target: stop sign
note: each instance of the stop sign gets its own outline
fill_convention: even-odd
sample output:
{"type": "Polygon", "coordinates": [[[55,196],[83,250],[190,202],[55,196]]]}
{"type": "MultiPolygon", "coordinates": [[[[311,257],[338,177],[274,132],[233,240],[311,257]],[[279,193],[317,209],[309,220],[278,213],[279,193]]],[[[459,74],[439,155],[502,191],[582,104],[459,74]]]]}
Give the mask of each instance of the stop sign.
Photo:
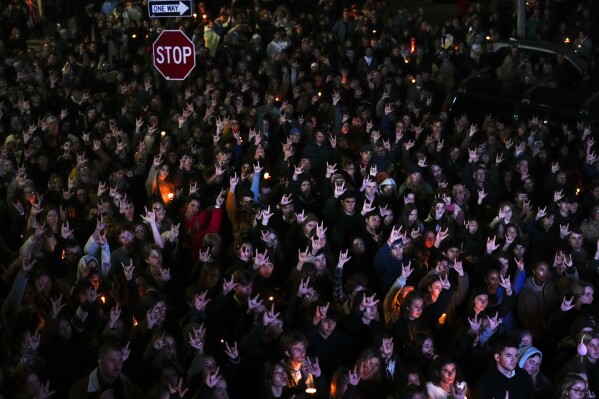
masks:
{"type": "Polygon", "coordinates": [[[185,79],[196,65],[195,54],[195,46],[191,40],[180,30],[163,30],[153,44],[153,59],[155,68],[168,80],[181,80],[185,79]]]}

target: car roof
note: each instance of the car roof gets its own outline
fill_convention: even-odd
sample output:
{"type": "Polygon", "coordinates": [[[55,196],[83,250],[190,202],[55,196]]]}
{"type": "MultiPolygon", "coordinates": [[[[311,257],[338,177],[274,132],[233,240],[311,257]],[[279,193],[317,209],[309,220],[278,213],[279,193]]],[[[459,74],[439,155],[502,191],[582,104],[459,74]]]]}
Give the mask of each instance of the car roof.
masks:
{"type": "Polygon", "coordinates": [[[564,44],[540,41],[525,39],[512,39],[508,40],[498,41],[493,44],[493,51],[496,53],[502,49],[511,47],[515,45],[520,49],[532,52],[546,53],[555,55],[562,54],[567,61],[580,73],[583,74],[588,69],[590,62],[589,57],[564,44]]]}

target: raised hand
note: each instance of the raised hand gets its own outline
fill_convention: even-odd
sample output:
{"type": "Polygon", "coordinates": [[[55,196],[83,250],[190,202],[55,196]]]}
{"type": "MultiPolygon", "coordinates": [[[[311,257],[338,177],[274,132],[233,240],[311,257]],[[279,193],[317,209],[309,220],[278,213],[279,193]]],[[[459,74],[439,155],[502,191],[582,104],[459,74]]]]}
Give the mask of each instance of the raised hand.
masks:
{"type": "Polygon", "coordinates": [[[111,308],[109,318],[109,327],[110,329],[114,329],[116,325],[116,324],[119,319],[121,315],[121,309],[117,303],[114,307],[111,308]]]}
{"type": "Polygon", "coordinates": [[[348,251],[347,249],[344,251],[340,251],[338,261],[337,267],[343,267],[351,258],[351,256],[348,256],[348,251]]]}
{"type": "Polygon", "coordinates": [[[237,345],[237,342],[233,342],[233,345],[229,346],[227,342],[225,342],[225,349],[224,351],[231,361],[235,361],[235,360],[239,359],[239,353],[237,345]]]}
{"type": "Polygon", "coordinates": [[[497,314],[493,317],[486,316],[489,323],[489,328],[492,330],[496,330],[499,325],[502,321],[500,317],[499,319],[498,312],[495,313],[497,314]]]}
{"type": "Polygon", "coordinates": [[[486,247],[487,251],[489,254],[493,252],[498,249],[500,245],[496,243],[496,236],[491,237],[488,237],[486,247]]]}
{"type": "Polygon", "coordinates": [[[275,312],[275,306],[273,302],[270,309],[263,312],[263,315],[262,319],[264,326],[267,326],[275,320],[280,316],[280,312],[275,312]]]}
{"type": "Polygon", "coordinates": [[[249,298],[248,303],[248,311],[247,309],[248,314],[258,309],[259,309],[263,302],[263,300],[259,299],[260,294],[258,294],[253,298],[249,298]]]}
{"type": "Polygon", "coordinates": [[[195,295],[194,300],[194,308],[199,311],[203,311],[206,307],[209,302],[210,302],[211,298],[208,297],[208,291],[205,291],[195,295]]]}
{"type": "Polygon", "coordinates": [[[128,265],[124,264],[126,263],[121,262],[121,266],[122,266],[125,277],[127,281],[131,281],[135,268],[133,265],[133,261],[131,258],[128,265]]]}
{"type": "Polygon", "coordinates": [[[476,313],[472,319],[468,318],[467,317],[470,327],[472,333],[477,333],[480,329],[482,321],[480,320],[479,319],[477,314],[476,313]]]}
{"type": "Polygon", "coordinates": [[[575,307],[575,304],[573,304],[574,298],[574,296],[573,296],[569,299],[568,300],[566,296],[564,296],[560,308],[563,312],[566,312],[570,310],[575,307]]]}

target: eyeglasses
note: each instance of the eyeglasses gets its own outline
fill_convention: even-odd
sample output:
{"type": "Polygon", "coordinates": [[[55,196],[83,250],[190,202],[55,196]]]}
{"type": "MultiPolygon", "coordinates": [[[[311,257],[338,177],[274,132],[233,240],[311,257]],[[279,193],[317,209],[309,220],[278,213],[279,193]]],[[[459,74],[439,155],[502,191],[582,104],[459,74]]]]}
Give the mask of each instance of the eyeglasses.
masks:
{"type": "Polygon", "coordinates": [[[580,394],[587,395],[589,394],[589,390],[585,388],[575,388],[573,387],[569,389],[580,396],[580,394]]]}

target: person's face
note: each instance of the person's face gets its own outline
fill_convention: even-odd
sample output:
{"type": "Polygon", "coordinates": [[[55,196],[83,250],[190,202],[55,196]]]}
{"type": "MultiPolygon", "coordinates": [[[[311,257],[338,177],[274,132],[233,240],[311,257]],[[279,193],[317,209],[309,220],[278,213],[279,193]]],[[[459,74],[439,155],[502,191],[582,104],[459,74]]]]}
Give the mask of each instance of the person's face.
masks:
{"type": "Polygon", "coordinates": [[[249,298],[252,292],[253,287],[251,283],[250,284],[244,285],[239,284],[234,287],[234,294],[237,299],[243,302],[249,298]]]}
{"type": "Polygon", "coordinates": [[[380,366],[380,362],[378,358],[373,357],[364,361],[360,366],[360,374],[361,378],[367,380],[371,379],[375,376],[378,371],[380,366]]]}
{"type": "Polygon", "coordinates": [[[365,250],[365,246],[364,242],[361,238],[357,238],[353,240],[352,245],[352,252],[356,254],[363,254],[365,250]]]}
{"type": "Polygon", "coordinates": [[[55,226],[58,222],[58,215],[57,211],[53,210],[52,210],[48,212],[46,216],[46,222],[51,226],[55,226]]]}
{"type": "Polygon", "coordinates": [[[336,321],[331,319],[325,318],[319,324],[318,329],[321,336],[326,339],[327,338],[332,334],[336,326],[336,321]]]}
{"type": "Polygon", "coordinates": [[[583,241],[583,237],[582,234],[576,233],[571,233],[568,240],[573,250],[574,249],[580,249],[582,246],[583,241]]]}
{"type": "Polygon", "coordinates": [[[69,340],[71,337],[72,333],[72,329],[71,324],[68,320],[62,318],[58,324],[58,326],[57,331],[59,336],[64,340],[69,340]]]}
{"type": "Polygon", "coordinates": [[[427,338],[424,342],[421,350],[424,357],[428,359],[432,359],[435,354],[435,348],[433,340],[429,338],[427,338]]]}
{"type": "Polygon", "coordinates": [[[404,249],[404,245],[402,244],[395,244],[397,245],[393,245],[391,249],[391,257],[395,258],[396,259],[401,259],[403,256],[404,249]]]}
{"type": "Polygon", "coordinates": [[[272,262],[268,262],[262,265],[261,265],[259,269],[258,268],[258,273],[261,277],[265,278],[269,278],[271,276],[274,269],[274,266],[272,262]]]}
{"type": "Polygon", "coordinates": [[[278,364],[274,366],[273,374],[271,379],[271,383],[274,387],[281,388],[286,387],[288,383],[288,376],[286,370],[280,365],[278,364]]]}
{"type": "Polygon", "coordinates": [[[52,287],[52,283],[48,275],[43,274],[37,278],[35,283],[37,291],[44,297],[48,297],[50,293],[50,291],[52,287]]]}
{"type": "Polygon", "coordinates": [[[427,231],[425,234],[424,239],[424,243],[426,248],[432,248],[435,242],[435,237],[436,239],[435,233],[430,231],[427,231]]]}
{"type": "Polygon", "coordinates": [[[499,272],[495,270],[491,270],[486,276],[485,279],[485,283],[486,283],[488,288],[493,292],[498,288],[500,279],[499,272]]]}
{"type": "Polygon", "coordinates": [[[484,169],[477,169],[474,173],[474,178],[475,182],[480,184],[483,183],[484,183],[486,175],[486,170],[484,169]]]}
{"type": "Polygon", "coordinates": [[[500,354],[494,354],[494,358],[496,362],[498,368],[506,372],[511,372],[516,368],[517,362],[517,348],[506,347],[500,354]]]}
{"type": "Polygon", "coordinates": [[[365,191],[365,195],[370,196],[374,195],[376,191],[377,187],[376,183],[374,182],[369,182],[366,184],[365,191]]]}
{"type": "Polygon", "coordinates": [[[155,202],[157,203],[152,204],[152,209],[155,213],[157,223],[158,222],[162,221],[164,219],[166,212],[165,208],[163,204],[159,202],[155,202]]]}
{"type": "Polygon", "coordinates": [[[315,135],[315,141],[318,145],[322,145],[325,141],[326,137],[325,136],[322,132],[317,132],[315,135]]]}
{"type": "Polygon", "coordinates": [[[567,177],[565,173],[563,172],[558,172],[557,177],[556,175],[556,180],[558,184],[563,185],[566,183],[567,177]]]}
{"type": "Polygon", "coordinates": [[[360,153],[361,161],[364,163],[369,163],[372,157],[372,151],[361,151],[360,153]]]}
{"type": "Polygon", "coordinates": [[[377,310],[376,306],[367,306],[364,308],[363,315],[363,320],[371,321],[375,319],[377,311],[377,310]]]}
{"type": "Polygon", "coordinates": [[[507,273],[509,265],[509,261],[507,258],[503,257],[499,257],[498,260],[498,261],[500,265],[500,274],[505,277],[507,273]]]}
{"type": "Polygon", "coordinates": [[[456,375],[456,366],[454,363],[450,363],[442,366],[440,371],[439,372],[439,376],[440,380],[442,383],[451,385],[454,383],[456,375]]]}
{"type": "Polygon", "coordinates": [[[169,165],[165,164],[161,166],[160,167],[158,171],[158,179],[161,180],[165,180],[168,178],[170,171],[169,165]]]}
{"type": "Polygon", "coordinates": [[[523,245],[519,244],[514,247],[514,254],[516,258],[521,259],[524,257],[525,252],[525,248],[523,245]]]}
{"type": "Polygon", "coordinates": [[[37,374],[32,372],[33,373],[29,373],[25,381],[25,390],[24,388],[25,393],[26,393],[32,397],[39,397],[39,395],[41,387],[40,380],[37,374]]]}
{"type": "Polygon", "coordinates": [[[311,190],[311,184],[309,180],[305,180],[301,183],[300,188],[301,193],[305,194],[309,194],[311,190]]]}
{"type": "Polygon", "coordinates": [[[535,354],[527,359],[524,363],[524,364],[522,368],[528,372],[528,374],[532,376],[537,374],[539,370],[541,362],[541,357],[537,354],[535,354]]]}
{"type": "Polygon", "coordinates": [[[163,339],[163,345],[161,349],[161,356],[167,359],[171,359],[176,352],[176,345],[175,341],[172,336],[168,336],[163,339]]]}
{"type": "Polygon", "coordinates": [[[410,174],[410,178],[413,184],[417,184],[420,183],[422,176],[420,172],[415,172],[417,173],[412,173],[410,174]]]}
{"type": "Polygon", "coordinates": [[[64,252],[64,261],[70,264],[74,264],[78,261],[82,254],[81,247],[77,245],[78,246],[66,248],[64,252]]]}
{"type": "Polygon", "coordinates": [[[586,357],[590,360],[595,363],[599,358],[599,339],[593,339],[587,344],[586,345],[587,349],[587,353],[586,357]]]}
{"type": "Polygon", "coordinates": [[[512,217],[512,210],[510,206],[506,205],[502,207],[502,210],[504,214],[505,215],[504,220],[510,220],[512,217]]]}
{"type": "Polygon", "coordinates": [[[583,295],[581,296],[579,300],[581,304],[592,304],[594,297],[594,290],[592,287],[588,286],[586,287],[585,287],[583,295]]]}
{"type": "Polygon", "coordinates": [[[542,218],[542,225],[544,229],[549,230],[552,226],[554,222],[555,217],[552,215],[546,215],[546,216],[542,218]]]}
{"type": "Polygon", "coordinates": [[[484,294],[482,294],[476,296],[473,301],[473,306],[476,313],[478,313],[483,312],[486,308],[488,304],[488,295],[484,294]]]}
{"type": "Polygon", "coordinates": [[[373,216],[369,216],[366,220],[366,225],[369,230],[374,231],[378,230],[380,226],[381,222],[381,219],[379,215],[371,215],[373,216]]]}
{"type": "Polygon", "coordinates": [[[342,201],[342,206],[344,213],[348,214],[349,215],[353,214],[355,211],[355,206],[356,202],[355,198],[347,198],[342,201]]]}
{"type": "Polygon", "coordinates": [[[118,378],[121,373],[122,369],[123,361],[123,355],[121,351],[117,351],[112,349],[108,349],[99,360],[99,371],[102,377],[108,382],[112,382],[118,378]]]}
{"type": "Polygon", "coordinates": [[[445,259],[440,259],[436,264],[434,268],[435,273],[440,276],[447,276],[449,269],[448,265],[448,261],[445,259]]]}
{"type": "Polygon", "coordinates": [[[437,202],[434,207],[435,213],[437,215],[443,215],[445,212],[445,204],[441,202],[437,202]]]}
{"type": "Polygon", "coordinates": [[[165,319],[167,307],[164,301],[158,301],[150,310],[154,315],[157,321],[157,324],[160,325],[165,319]]]}
{"type": "Polygon", "coordinates": [[[178,378],[176,370],[172,367],[164,367],[161,373],[160,379],[162,383],[166,386],[170,385],[171,386],[177,386],[178,382],[178,378]]]}
{"type": "Polygon", "coordinates": [[[148,255],[146,259],[147,264],[152,268],[157,268],[161,266],[162,264],[162,254],[158,251],[154,249],[152,249],[148,255]]]}
{"type": "Polygon", "coordinates": [[[293,215],[294,208],[292,203],[284,205],[281,206],[281,211],[284,216],[288,217],[293,215]]]}
{"type": "Polygon", "coordinates": [[[415,209],[411,210],[408,216],[408,221],[409,223],[413,223],[417,221],[418,213],[419,212],[415,209]]]}
{"type": "Polygon", "coordinates": [[[571,205],[570,206],[570,202],[563,200],[558,203],[560,213],[565,214],[569,213],[571,205]]]}
{"type": "MultiPolygon", "coordinates": [[[[420,378],[418,374],[416,373],[409,373],[407,377],[407,386],[420,386],[420,378]]],[[[425,399],[425,397],[422,397],[422,399],[425,399]]]]}
{"type": "Polygon", "coordinates": [[[290,346],[288,350],[284,353],[288,356],[290,362],[295,363],[303,363],[305,359],[306,355],[306,350],[304,342],[299,342],[290,346]]]}
{"type": "Polygon", "coordinates": [[[189,202],[186,207],[186,214],[191,217],[192,216],[196,215],[199,211],[200,207],[200,202],[196,200],[193,200],[189,202]]]}
{"type": "Polygon", "coordinates": [[[229,397],[227,391],[227,383],[225,379],[220,379],[216,384],[213,396],[214,399],[228,399],[229,397]]]}
{"type": "Polygon", "coordinates": [[[578,381],[572,385],[568,391],[567,396],[570,399],[583,399],[588,397],[588,392],[589,394],[587,383],[580,381],[578,381]]]}
{"type": "Polygon", "coordinates": [[[306,223],[305,224],[303,228],[306,235],[309,235],[316,227],[318,223],[315,221],[310,221],[306,223]]]}
{"type": "Polygon", "coordinates": [[[533,270],[533,277],[538,284],[543,284],[548,275],[549,271],[549,266],[545,263],[539,263],[533,270]]]}
{"type": "Polygon", "coordinates": [[[407,309],[408,311],[408,316],[410,320],[414,320],[418,319],[421,315],[423,310],[424,304],[423,300],[421,299],[414,299],[407,309]]]}
{"type": "Polygon", "coordinates": [[[443,284],[439,281],[435,281],[430,285],[428,289],[431,296],[431,299],[433,302],[436,301],[441,292],[443,288],[443,284]]]}

